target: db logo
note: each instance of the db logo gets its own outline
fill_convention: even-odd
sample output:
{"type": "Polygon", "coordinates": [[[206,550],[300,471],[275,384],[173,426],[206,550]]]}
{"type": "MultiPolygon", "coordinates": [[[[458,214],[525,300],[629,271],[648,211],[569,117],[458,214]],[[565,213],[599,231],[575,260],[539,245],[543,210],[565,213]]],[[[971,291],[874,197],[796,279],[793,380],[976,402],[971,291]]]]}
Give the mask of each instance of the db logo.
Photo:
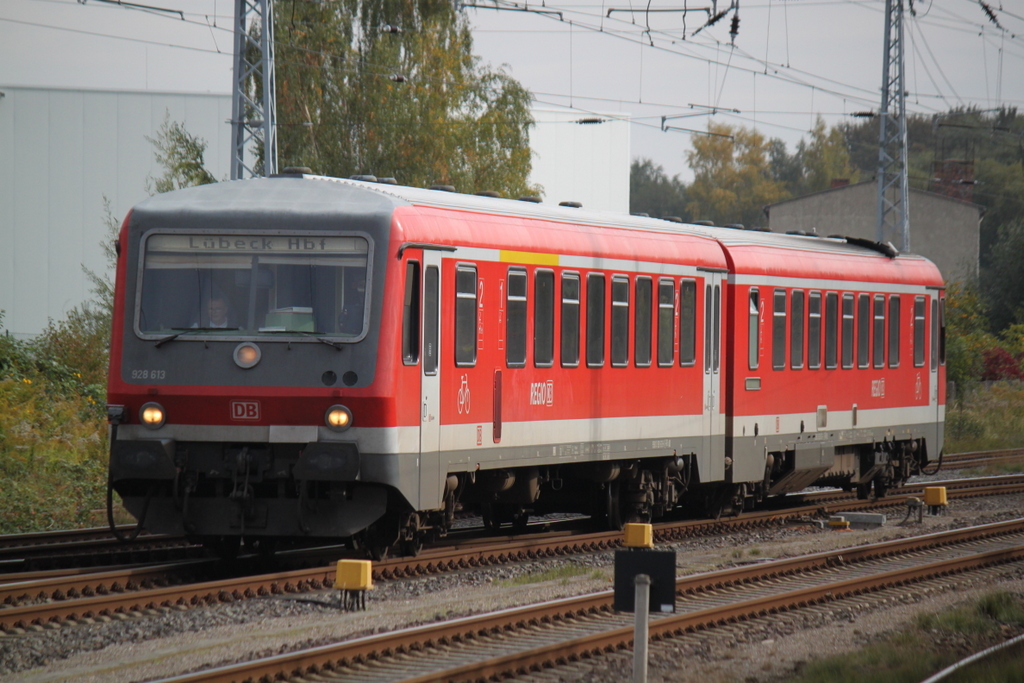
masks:
{"type": "Polygon", "coordinates": [[[231,411],[231,418],[237,420],[260,420],[260,405],[258,401],[232,401],[230,405],[231,411]]]}

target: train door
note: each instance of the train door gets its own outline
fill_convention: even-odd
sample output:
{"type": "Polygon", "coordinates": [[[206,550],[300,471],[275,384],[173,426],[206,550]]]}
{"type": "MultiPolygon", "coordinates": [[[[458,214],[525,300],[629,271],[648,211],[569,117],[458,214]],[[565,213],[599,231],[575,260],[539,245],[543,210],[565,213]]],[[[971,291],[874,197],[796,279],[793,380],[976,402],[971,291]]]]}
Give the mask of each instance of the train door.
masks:
{"type": "Polygon", "coordinates": [[[944,335],[944,302],[940,292],[936,292],[930,297],[930,328],[929,371],[929,413],[937,423],[941,422],[940,406],[939,367],[945,362],[944,335]]]}
{"type": "Polygon", "coordinates": [[[706,470],[712,480],[724,478],[724,446],[725,442],[723,432],[724,423],[721,412],[722,320],[722,273],[709,272],[705,278],[704,307],[704,366],[702,432],[703,452],[708,459],[707,464],[711,466],[706,470]]]}
{"type": "Polygon", "coordinates": [[[439,465],[440,430],[441,342],[441,279],[440,275],[441,255],[438,251],[423,250],[422,321],[421,347],[422,351],[421,375],[420,438],[420,499],[425,502],[433,500],[439,495],[438,485],[441,475],[438,471],[439,465]]]}

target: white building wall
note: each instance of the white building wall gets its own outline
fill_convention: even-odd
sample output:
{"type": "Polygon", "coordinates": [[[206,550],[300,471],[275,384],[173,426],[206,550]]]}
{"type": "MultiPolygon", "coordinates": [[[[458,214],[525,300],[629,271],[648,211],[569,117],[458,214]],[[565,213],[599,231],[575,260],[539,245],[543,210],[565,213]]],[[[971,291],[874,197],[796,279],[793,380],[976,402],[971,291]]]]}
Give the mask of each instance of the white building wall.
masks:
{"type": "Polygon", "coordinates": [[[146,137],[155,137],[166,116],[185,125],[188,132],[208,142],[205,162],[216,178],[227,178],[229,169],[231,99],[225,95],[98,91],[0,86],[0,189],[0,310],[5,311],[2,327],[21,338],[38,334],[50,319],[60,319],[73,307],[90,298],[91,284],[83,271],[83,266],[101,274],[107,267],[100,243],[105,234],[103,199],[109,199],[113,215],[120,220],[132,206],[148,196],[150,180],[163,172],[146,137]]]}

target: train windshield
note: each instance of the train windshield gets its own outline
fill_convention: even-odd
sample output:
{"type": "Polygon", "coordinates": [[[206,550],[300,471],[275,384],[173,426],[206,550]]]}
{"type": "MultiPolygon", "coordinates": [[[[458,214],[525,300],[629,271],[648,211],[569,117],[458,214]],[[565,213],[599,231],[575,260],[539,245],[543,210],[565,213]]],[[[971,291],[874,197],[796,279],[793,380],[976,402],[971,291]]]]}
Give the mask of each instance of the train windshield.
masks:
{"type": "Polygon", "coordinates": [[[141,335],[158,337],[176,332],[189,333],[183,337],[296,337],[318,335],[347,338],[361,338],[367,325],[366,300],[369,243],[361,236],[207,234],[151,234],[146,240],[135,329],[141,335]]]}

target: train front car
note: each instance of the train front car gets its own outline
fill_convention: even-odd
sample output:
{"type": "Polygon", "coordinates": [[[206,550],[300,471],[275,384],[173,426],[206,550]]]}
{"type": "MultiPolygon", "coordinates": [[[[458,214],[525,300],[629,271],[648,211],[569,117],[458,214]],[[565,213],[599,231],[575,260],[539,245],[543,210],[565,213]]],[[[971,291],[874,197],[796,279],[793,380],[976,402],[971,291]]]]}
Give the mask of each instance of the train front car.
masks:
{"type": "Polygon", "coordinates": [[[377,461],[378,471],[367,472],[363,464],[367,449],[381,448],[376,427],[391,413],[390,403],[374,388],[385,384],[389,369],[378,357],[388,243],[394,200],[383,193],[367,191],[356,185],[293,176],[210,185],[154,196],[133,209],[120,235],[108,402],[112,427],[110,483],[140,524],[152,532],[185,534],[225,555],[237,550],[242,540],[264,548],[281,539],[347,538],[382,517],[388,504],[389,460],[377,461]]]}

